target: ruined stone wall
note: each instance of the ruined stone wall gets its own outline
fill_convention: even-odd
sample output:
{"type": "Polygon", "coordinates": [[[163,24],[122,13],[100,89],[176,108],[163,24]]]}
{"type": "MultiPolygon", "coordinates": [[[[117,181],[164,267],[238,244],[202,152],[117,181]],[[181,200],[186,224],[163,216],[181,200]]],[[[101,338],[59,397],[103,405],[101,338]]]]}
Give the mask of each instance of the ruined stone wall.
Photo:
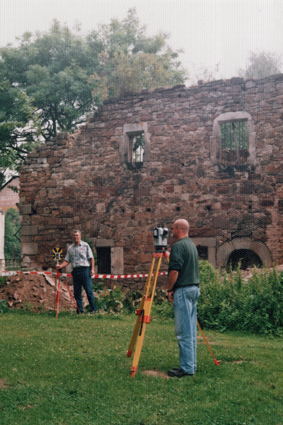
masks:
{"type": "Polygon", "coordinates": [[[188,218],[191,227],[190,235],[196,244],[206,250],[208,258],[214,265],[226,265],[230,254],[235,250],[246,249],[255,252],[265,266],[283,262],[282,238],[283,198],[283,155],[282,151],[283,125],[283,74],[256,81],[236,78],[211,82],[188,88],[184,86],[130,94],[124,98],[105,102],[90,121],[73,135],[62,134],[28,156],[21,170],[20,211],[22,218],[21,239],[24,265],[31,267],[49,267],[54,264],[52,253],[53,247],[62,247],[65,252],[70,241],[73,228],[80,228],[83,235],[93,242],[94,248],[108,247],[111,251],[111,272],[147,272],[154,249],[152,230],[160,222],[170,228],[177,217],[188,218]],[[220,152],[219,123],[243,118],[247,120],[249,133],[249,151],[240,167],[220,152]],[[145,139],[144,163],[132,164],[129,158],[129,144],[132,136],[143,132],[145,139]]]}

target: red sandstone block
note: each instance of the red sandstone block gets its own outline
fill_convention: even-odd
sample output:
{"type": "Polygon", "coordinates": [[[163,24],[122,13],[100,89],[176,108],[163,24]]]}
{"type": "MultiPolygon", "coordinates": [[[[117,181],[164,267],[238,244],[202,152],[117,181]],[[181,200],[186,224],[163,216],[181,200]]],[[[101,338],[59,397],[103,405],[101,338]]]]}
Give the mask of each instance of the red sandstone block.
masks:
{"type": "Polygon", "coordinates": [[[225,185],[221,186],[220,186],[216,188],[216,193],[221,194],[228,194],[230,191],[230,186],[226,185],[228,186],[223,186],[225,185]]]}

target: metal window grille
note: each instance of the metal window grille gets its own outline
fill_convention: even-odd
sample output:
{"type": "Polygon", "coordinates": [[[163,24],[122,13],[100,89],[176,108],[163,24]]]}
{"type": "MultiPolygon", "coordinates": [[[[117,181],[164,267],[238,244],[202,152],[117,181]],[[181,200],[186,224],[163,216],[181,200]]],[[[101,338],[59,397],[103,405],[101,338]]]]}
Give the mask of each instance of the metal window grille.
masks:
{"type": "Polygon", "coordinates": [[[240,150],[248,149],[248,141],[247,120],[241,121],[236,121],[224,123],[221,124],[221,149],[227,149],[239,151],[240,150]]]}

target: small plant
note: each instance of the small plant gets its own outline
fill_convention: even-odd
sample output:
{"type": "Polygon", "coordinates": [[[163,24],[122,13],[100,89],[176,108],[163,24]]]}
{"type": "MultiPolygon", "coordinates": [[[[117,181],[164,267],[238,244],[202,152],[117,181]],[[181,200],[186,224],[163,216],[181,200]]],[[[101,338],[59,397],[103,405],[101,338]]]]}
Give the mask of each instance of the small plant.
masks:
{"type": "Polygon", "coordinates": [[[138,307],[140,303],[142,296],[142,292],[138,291],[130,290],[124,294],[123,303],[125,309],[129,312],[134,312],[138,307]]]}
{"type": "Polygon", "coordinates": [[[8,305],[7,305],[5,300],[0,300],[0,313],[4,313],[8,312],[9,308],[8,309],[8,305]]]}
{"type": "Polygon", "coordinates": [[[23,306],[23,310],[27,312],[32,312],[34,311],[34,307],[33,304],[32,304],[27,301],[26,300],[23,306]]]}
{"type": "Polygon", "coordinates": [[[92,280],[92,288],[94,292],[97,292],[103,290],[104,286],[105,288],[105,283],[103,279],[101,280],[92,280]]]}
{"type": "Polygon", "coordinates": [[[121,312],[122,308],[123,310],[123,305],[121,301],[123,295],[120,286],[118,286],[113,289],[109,289],[105,288],[101,291],[100,290],[95,300],[96,309],[99,311],[100,310],[105,311],[111,313],[116,313],[121,312]]]}
{"type": "Polygon", "coordinates": [[[4,284],[6,280],[6,277],[2,276],[0,276],[0,285],[4,284]]]}

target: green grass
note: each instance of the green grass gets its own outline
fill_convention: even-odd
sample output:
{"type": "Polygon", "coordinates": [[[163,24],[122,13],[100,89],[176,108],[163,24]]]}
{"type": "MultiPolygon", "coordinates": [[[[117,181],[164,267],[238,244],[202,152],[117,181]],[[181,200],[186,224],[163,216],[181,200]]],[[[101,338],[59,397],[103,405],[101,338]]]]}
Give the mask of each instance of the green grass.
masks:
{"type": "Polygon", "coordinates": [[[198,343],[198,372],[194,379],[187,377],[180,379],[145,376],[142,371],[151,369],[165,372],[173,366],[178,366],[178,349],[174,334],[174,322],[170,319],[166,321],[156,318],[147,327],[137,373],[135,377],[130,376],[132,361],[126,354],[136,319],[136,315],[111,316],[87,315],[80,317],[68,313],[60,313],[56,321],[54,314],[21,312],[11,312],[0,315],[0,425],[34,424],[59,425],[93,424],[98,425],[149,425],[153,424],[232,425],[283,425],[283,358],[282,339],[268,336],[256,336],[230,332],[205,331],[217,360],[221,359],[221,365],[216,367],[205,343],[198,343]]]}

